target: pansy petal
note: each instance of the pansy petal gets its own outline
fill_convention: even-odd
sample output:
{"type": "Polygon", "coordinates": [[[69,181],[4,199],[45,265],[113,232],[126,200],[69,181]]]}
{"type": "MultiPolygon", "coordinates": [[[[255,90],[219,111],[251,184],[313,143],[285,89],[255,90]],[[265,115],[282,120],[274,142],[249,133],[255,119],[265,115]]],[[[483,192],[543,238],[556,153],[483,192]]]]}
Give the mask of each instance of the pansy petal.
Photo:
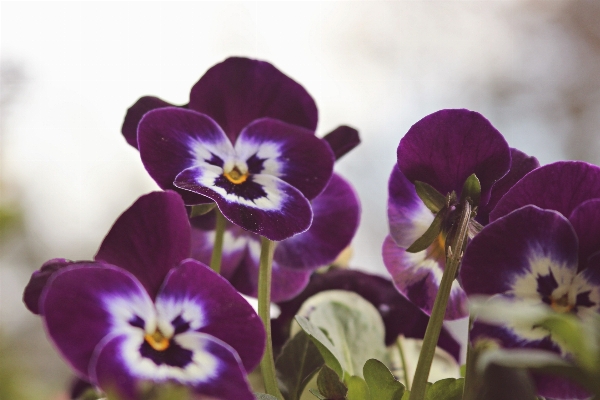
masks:
{"type": "Polygon", "coordinates": [[[390,233],[397,245],[403,248],[408,248],[420,237],[425,233],[433,221],[434,217],[433,213],[427,208],[416,192],[414,184],[408,180],[396,165],[393,169],[388,184],[389,195],[388,202],[388,217],[390,233]]]}
{"type": "Polygon", "coordinates": [[[220,125],[234,144],[242,129],[252,121],[265,117],[273,118],[314,131],[317,124],[318,115],[316,106],[312,98],[304,88],[267,62],[242,58],[232,57],[210,68],[194,86],[191,90],[189,108],[208,115],[220,125]]]}
{"type": "Polygon", "coordinates": [[[541,208],[555,210],[568,217],[578,205],[587,200],[600,198],[600,167],[579,161],[562,161],[543,166],[531,172],[513,186],[498,203],[490,215],[490,221],[494,221],[502,216],[528,204],[535,205],[541,208]]]}
{"type": "MultiPolygon", "coordinates": [[[[416,253],[409,253],[396,245],[391,236],[387,236],[383,245],[383,255],[384,263],[392,278],[397,289],[413,303],[430,316],[443,272],[443,266],[437,258],[427,256],[427,250],[416,253]]],[[[446,320],[453,320],[468,316],[466,295],[457,282],[453,282],[445,317],[446,320]]]]}
{"type": "Polygon", "coordinates": [[[173,183],[177,175],[187,168],[205,164],[214,165],[222,168],[225,158],[233,157],[233,147],[221,128],[209,117],[194,111],[180,108],[169,107],[154,110],[145,114],[139,124],[138,131],[138,143],[142,162],[150,175],[162,189],[172,189],[181,193],[187,205],[210,202],[206,198],[178,189],[173,183]]]}
{"type": "Polygon", "coordinates": [[[47,261],[43,264],[40,269],[33,273],[24,291],[23,300],[28,310],[35,314],[40,314],[39,304],[39,300],[43,290],[51,276],[56,272],[65,267],[72,265],[77,262],[64,259],[58,258],[47,261]]]}
{"type": "MultiPolygon", "coordinates": [[[[408,338],[423,339],[429,318],[426,314],[398,292],[391,281],[382,277],[356,270],[342,269],[330,269],[325,273],[313,274],[308,285],[299,295],[288,301],[278,303],[280,314],[278,318],[272,321],[273,343],[278,346],[283,345],[289,336],[291,322],[305,300],[320,292],[328,290],[344,290],[356,293],[373,304],[380,314],[384,322],[386,329],[385,342],[387,346],[394,344],[400,334],[408,338]]],[[[445,328],[442,328],[438,342],[438,346],[446,350],[458,361],[460,352],[460,345],[445,328]]]]}
{"type": "Polygon", "coordinates": [[[206,266],[195,260],[189,259],[170,272],[161,291],[157,297],[156,304],[157,309],[165,308],[172,311],[182,307],[186,304],[199,312],[199,320],[190,322],[191,328],[197,331],[209,334],[223,341],[234,348],[239,355],[247,371],[251,371],[260,361],[265,345],[264,329],[258,316],[252,308],[225,279],[206,266]]]}
{"type": "Polygon", "coordinates": [[[135,148],[138,149],[137,136],[137,130],[139,122],[146,113],[154,109],[168,107],[174,107],[176,106],[156,97],[150,96],[144,96],[139,99],[127,110],[122,127],[121,131],[127,142],[129,144],[135,148]]]}
{"type": "Polygon", "coordinates": [[[142,196],[127,210],[119,217],[105,238],[95,258],[98,261],[104,261],[128,270],[142,283],[152,298],[156,295],[168,271],[190,255],[190,228],[186,212],[182,200],[178,194],[171,191],[165,192],[155,192],[142,196]]]}
{"type": "Polygon", "coordinates": [[[596,314],[600,312],[600,251],[589,258],[586,268],[578,274],[573,283],[574,293],[570,295],[576,298],[574,302],[575,305],[574,310],[578,315],[583,316],[591,314],[596,314]]]}
{"type": "Polygon", "coordinates": [[[278,243],[274,255],[274,260],[281,266],[296,269],[313,269],[332,263],[341,252],[345,248],[350,244],[358,226],[360,214],[360,205],[356,194],[350,184],[338,175],[334,174],[323,192],[312,201],[313,221],[309,229],[305,232],[278,243]]]}
{"type": "Polygon", "coordinates": [[[175,183],[178,187],[204,195],[214,200],[222,213],[228,220],[245,229],[263,236],[271,240],[280,241],[307,230],[310,226],[312,219],[312,213],[309,201],[294,187],[274,176],[262,174],[252,175],[242,184],[228,184],[226,178],[207,168],[197,167],[187,169],[177,176],[175,183]]]}
{"type": "Polygon", "coordinates": [[[579,242],[579,271],[586,267],[588,258],[593,254],[600,251],[600,198],[586,201],[580,204],[569,216],[569,220],[578,236],[579,242]]]}
{"type": "Polygon", "coordinates": [[[325,135],[323,138],[330,146],[335,156],[336,160],[338,160],[361,143],[360,138],[357,130],[348,126],[342,125],[325,135]]]}
{"type": "Polygon", "coordinates": [[[124,400],[139,400],[144,384],[175,382],[192,388],[194,393],[224,400],[250,400],[254,399],[240,361],[232,348],[225,343],[207,334],[193,332],[177,335],[173,340],[191,355],[189,360],[185,366],[173,366],[166,363],[158,364],[154,361],[141,355],[138,346],[125,335],[115,336],[104,344],[97,352],[89,373],[103,390],[124,400]]]}
{"type": "Polygon", "coordinates": [[[489,214],[494,208],[498,202],[507,192],[514,185],[529,172],[539,167],[539,163],[537,159],[522,152],[514,148],[511,148],[511,165],[508,173],[493,185],[489,202],[477,210],[477,220],[484,225],[489,224],[489,214]]]}
{"type": "Polygon", "coordinates": [[[568,285],[575,275],[577,268],[577,237],[567,219],[556,211],[544,210],[534,206],[526,206],[493,222],[472,239],[465,252],[460,273],[462,286],[469,295],[478,294],[494,294],[508,292],[519,298],[541,299],[545,296],[549,296],[558,286],[568,285]]]}
{"type": "Polygon", "coordinates": [[[459,195],[465,181],[471,174],[475,174],[481,183],[481,205],[487,203],[492,185],[506,174],[510,166],[510,150],[502,135],[481,114],[463,109],[452,109],[435,112],[414,124],[401,140],[397,152],[399,168],[411,182],[420,181],[427,183],[445,195],[453,191],[459,195]]]}
{"type": "Polygon", "coordinates": [[[136,315],[143,320],[153,309],[152,302],[147,293],[134,276],[124,270],[98,263],[82,264],[64,268],[54,274],[43,292],[40,305],[47,333],[67,362],[83,377],[87,377],[89,363],[95,348],[105,337],[113,332],[122,331],[128,327],[128,321],[136,315]]]}
{"type": "Polygon", "coordinates": [[[335,158],[331,149],[327,143],[313,135],[311,131],[304,128],[288,124],[274,119],[265,118],[253,122],[242,131],[235,145],[237,156],[247,161],[250,172],[256,167],[256,173],[273,175],[285,181],[301,191],[306,198],[313,199],[324,189],[332,174],[335,158]],[[254,168],[251,162],[256,165],[254,168]]]}

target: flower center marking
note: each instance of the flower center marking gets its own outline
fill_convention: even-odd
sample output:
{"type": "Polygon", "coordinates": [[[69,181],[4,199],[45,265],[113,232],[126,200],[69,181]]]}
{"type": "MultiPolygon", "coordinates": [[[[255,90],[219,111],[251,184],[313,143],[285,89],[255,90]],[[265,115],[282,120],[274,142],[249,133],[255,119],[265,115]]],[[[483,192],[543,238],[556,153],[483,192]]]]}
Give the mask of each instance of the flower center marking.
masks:
{"type": "Polygon", "coordinates": [[[165,337],[161,331],[158,329],[152,334],[146,334],[144,337],[145,341],[154,349],[158,351],[163,351],[168,348],[170,343],[169,338],[165,337]]]}
{"type": "Polygon", "coordinates": [[[573,308],[574,307],[571,303],[570,305],[568,299],[568,294],[564,294],[563,296],[558,299],[556,299],[552,298],[551,303],[551,308],[557,312],[562,313],[570,312],[573,308]]]}
{"type": "Polygon", "coordinates": [[[227,172],[224,173],[224,175],[231,183],[236,184],[240,184],[246,181],[249,175],[246,171],[246,173],[242,173],[237,167],[234,167],[231,171],[227,172]]]}

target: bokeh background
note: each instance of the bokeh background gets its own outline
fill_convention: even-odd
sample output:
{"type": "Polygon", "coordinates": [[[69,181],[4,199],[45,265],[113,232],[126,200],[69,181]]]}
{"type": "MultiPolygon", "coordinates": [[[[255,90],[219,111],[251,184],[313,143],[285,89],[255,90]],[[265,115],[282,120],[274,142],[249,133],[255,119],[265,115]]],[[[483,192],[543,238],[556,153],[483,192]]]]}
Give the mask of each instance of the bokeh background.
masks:
{"type": "Polygon", "coordinates": [[[190,88],[209,67],[234,54],[268,61],[306,87],[316,101],[321,115],[317,133],[323,135],[342,123],[359,129],[363,143],[335,166],[339,172],[352,181],[362,201],[363,217],[354,245],[352,266],[385,275],[379,249],[387,231],[386,213],[387,179],[395,161],[397,143],[410,126],[424,116],[441,108],[466,108],[481,112],[504,134],[510,145],[535,156],[544,164],[563,159],[600,162],[600,1],[516,1],[269,2],[0,2],[1,109],[0,132],[0,399],[59,399],[71,376],[46,340],[39,319],[29,314],[21,303],[21,293],[31,273],[49,258],[90,259],[117,216],[142,194],[158,188],[145,172],[136,150],[127,145],[119,132],[126,109],[142,95],[154,95],[179,105],[187,102],[190,88]]]}

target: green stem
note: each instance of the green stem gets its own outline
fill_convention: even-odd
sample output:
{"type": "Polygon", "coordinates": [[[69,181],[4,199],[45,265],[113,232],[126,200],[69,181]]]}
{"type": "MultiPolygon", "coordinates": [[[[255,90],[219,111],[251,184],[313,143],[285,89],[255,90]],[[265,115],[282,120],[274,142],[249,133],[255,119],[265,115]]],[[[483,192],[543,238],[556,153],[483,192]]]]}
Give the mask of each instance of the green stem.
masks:
{"type": "Polygon", "coordinates": [[[258,313],[263,323],[266,333],[266,346],[264,354],[260,364],[265,386],[266,393],[276,397],[281,400],[284,400],[278,388],[272,346],[270,316],[270,302],[271,280],[272,263],[275,243],[267,238],[261,237],[261,249],[258,288],[258,313]]]}
{"type": "Polygon", "coordinates": [[[215,209],[216,216],[216,220],[215,237],[213,251],[211,256],[210,267],[213,270],[218,274],[220,273],[222,257],[223,242],[226,223],[226,220],[218,208],[215,209]]]}
{"type": "Polygon", "coordinates": [[[428,325],[425,334],[413,382],[412,390],[409,399],[412,400],[425,400],[427,382],[436,347],[443,323],[449,297],[454,279],[455,279],[462,256],[462,252],[467,239],[469,221],[471,217],[471,205],[466,199],[462,205],[461,213],[458,222],[458,228],[451,239],[451,243],[448,247],[446,258],[446,264],[438,292],[436,296],[428,325]]]}
{"type": "Polygon", "coordinates": [[[402,343],[404,339],[404,336],[399,336],[396,342],[398,349],[404,376],[405,385],[407,390],[410,390],[410,374],[407,368],[407,366],[403,349],[403,347],[402,343]]]}

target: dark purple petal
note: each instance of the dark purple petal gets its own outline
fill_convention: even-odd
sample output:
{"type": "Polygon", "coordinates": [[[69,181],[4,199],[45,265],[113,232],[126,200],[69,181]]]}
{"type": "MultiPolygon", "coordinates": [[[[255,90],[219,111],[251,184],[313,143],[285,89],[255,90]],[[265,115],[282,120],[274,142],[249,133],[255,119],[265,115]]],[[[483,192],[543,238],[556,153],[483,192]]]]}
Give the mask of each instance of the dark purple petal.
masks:
{"type": "Polygon", "coordinates": [[[331,149],[327,143],[313,135],[309,130],[279,121],[265,118],[253,122],[242,131],[235,145],[236,153],[250,164],[250,158],[256,158],[262,165],[261,171],[256,173],[274,175],[301,191],[306,198],[313,199],[324,189],[332,174],[335,158],[331,149]]]}
{"type": "Polygon", "coordinates": [[[171,191],[165,192],[155,192],[142,196],[127,210],[119,217],[105,238],[95,258],[98,261],[104,261],[128,270],[142,283],[152,298],[155,297],[168,271],[190,255],[190,228],[186,212],[182,200],[178,194],[171,191]]]}
{"type": "MultiPolygon", "coordinates": [[[[98,263],[81,264],[64,268],[54,274],[48,283],[39,302],[47,333],[65,360],[84,378],[88,378],[88,367],[95,348],[115,327],[115,310],[111,310],[111,305],[130,303],[136,305],[141,309],[153,309],[152,302],[145,290],[133,275],[124,270],[98,263]]],[[[128,311],[119,309],[120,314],[128,311]]],[[[138,317],[145,318],[144,314],[138,317]]]]}
{"type": "Polygon", "coordinates": [[[318,115],[316,106],[313,100],[303,87],[266,62],[236,57],[227,59],[221,63],[210,68],[194,86],[191,90],[189,108],[208,115],[212,118],[221,126],[233,143],[243,128],[254,120],[267,117],[276,119],[314,131],[317,124],[318,115]]]}
{"type": "Polygon", "coordinates": [[[85,380],[78,378],[74,378],[71,383],[69,392],[71,400],[77,400],[81,398],[84,393],[88,390],[95,388],[91,383],[85,380]]]}
{"type": "Polygon", "coordinates": [[[404,176],[396,164],[393,169],[388,184],[389,197],[388,200],[388,217],[390,233],[396,244],[402,248],[408,248],[420,237],[425,233],[433,221],[434,217],[433,213],[427,208],[416,192],[415,186],[404,176]]]}
{"type": "Polygon", "coordinates": [[[586,267],[588,258],[593,254],[600,251],[600,198],[586,201],[577,206],[569,216],[569,220],[578,236],[579,244],[579,271],[586,267]]]}
{"type": "Polygon", "coordinates": [[[465,181],[471,174],[475,174],[481,183],[481,206],[487,203],[492,185],[506,174],[510,166],[510,150],[502,135],[481,114],[463,109],[441,110],[424,118],[412,126],[400,142],[397,152],[399,168],[411,182],[420,181],[427,183],[445,195],[453,191],[459,195],[465,181]]]}
{"type": "Polygon", "coordinates": [[[247,371],[251,371],[260,361],[265,346],[265,332],[259,317],[251,307],[224,278],[196,260],[189,259],[170,272],[156,300],[158,309],[159,303],[172,301],[179,304],[185,301],[196,303],[202,311],[203,320],[202,325],[197,331],[209,334],[223,341],[235,349],[239,355],[247,371]]]}
{"type": "Polygon", "coordinates": [[[278,243],[274,255],[274,261],[282,266],[294,269],[314,269],[332,263],[341,252],[350,244],[358,226],[360,215],[360,206],[358,198],[350,184],[338,175],[334,174],[323,192],[312,201],[313,221],[308,231],[295,236],[278,243]]]}
{"type": "MultiPolygon", "coordinates": [[[[402,294],[428,315],[430,315],[439,287],[445,264],[443,260],[430,254],[429,249],[418,253],[409,253],[396,245],[391,236],[387,236],[383,245],[383,257],[384,263],[393,280],[394,284],[398,290],[402,294]]],[[[453,320],[468,316],[466,295],[455,280],[453,283],[445,315],[445,320],[453,320]]]]}
{"type": "Polygon", "coordinates": [[[186,169],[176,177],[175,183],[179,188],[186,189],[213,199],[217,204],[221,212],[228,220],[245,229],[263,236],[271,240],[280,241],[307,230],[310,226],[312,219],[312,213],[309,201],[304,197],[300,191],[287,183],[273,176],[262,174],[250,176],[247,181],[241,184],[226,186],[219,180],[220,176],[208,169],[201,167],[186,169]],[[210,183],[213,187],[207,187],[210,183]]]}
{"type": "Polygon", "coordinates": [[[141,394],[140,389],[146,383],[153,383],[176,382],[191,388],[195,393],[225,400],[250,400],[254,399],[241,364],[234,350],[226,344],[208,335],[199,333],[187,333],[175,337],[173,341],[181,341],[183,348],[195,355],[198,362],[194,360],[184,367],[179,367],[162,364],[160,368],[149,359],[137,358],[132,357],[132,352],[126,350],[127,344],[127,337],[123,335],[114,337],[99,350],[90,369],[90,374],[104,391],[118,396],[124,400],[138,400],[141,394]],[[139,361],[144,360],[145,365],[139,361]]]}
{"type": "Polygon", "coordinates": [[[486,226],[468,245],[463,260],[460,273],[461,283],[468,295],[485,294],[490,295],[508,292],[522,298],[542,299],[551,294],[563,276],[574,276],[577,269],[577,237],[567,219],[556,211],[544,210],[534,206],[526,206],[486,226]]]}
{"type": "Polygon", "coordinates": [[[529,172],[539,167],[539,162],[535,157],[529,156],[517,149],[511,148],[511,164],[509,172],[506,175],[493,185],[489,202],[477,210],[477,220],[485,226],[489,221],[489,214],[494,208],[498,202],[507,192],[514,185],[529,172]]]}
{"type": "Polygon", "coordinates": [[[137,130],[139,122],[146,113],[154,109],[168,107],[176,107],[174,105],[152,96],[143,96],[127,110],[122,127],[121,131],[127,142],[129,144],[135,148],[138,149],[137,136],[137,130]]]}
{"type": "Polygon", "coordinates": [[[323,138],[330,146],[335,156],[336,160],[338,160],[361,143],[357,129],[342,125],[338,127],[323,137],[323,138]]]}
{"type": "MultiPolygon", "coordinates": [[[[384,322],[386,329],[385,342],[387,346],[394,344],[400,334],[408,338],[423,339],[429,319],[427,315],[398,292],[391,281],[382,277],[365,273],[357,270],[331,269],[322,274],[317,273],[312,275],[308,286],[296,297],[288,301],[278,303],[281,312],[278,318],[272,321],[272,331],[274,344],[279,347],[288,339],[291,322],[305,300],[320,292],[328,290],[343,290],[355,292],[373,304],[379,312],[384,322]]],[[[448,351],[458,362],[460,351],[460,345],[445,328],[443,328],[437,345],[448,351]]]]}
{"type": "Polygon", "coordinates": [[[213,120],[206,116],[190,110],[170,107],[154,110],[146,113],[140,122],[138,130],[138,143],[143,164],[150,175],[163,190],[172,189],[178,191],[183,196],[185,203],[189,205],[210,202],[205,197],[192,194],[176,187],[173,183],[177,175],[185,169],[202,164],[214,164],[213,156],[223,157],[222,152],[232,153],[233,147],[222,130],[213,120]]]}
{"type": "Polygon", "coordinates": [[[76,263],[77,262],[59,258],[46,261],[39,270],[33,273],[24,291],[23,297],[23,301],[28,309],[30,311],[35,314],[40,314],[39,304],[39,300],[43,290],[50,277],[57,271],[63,268],[76,263]]]}
{"type": "Polygon", "coordinates": [[[569,217],[575,208],[584,201],[600,197],[600,167],[578,161],[562,161],[540,167],[528,174],[510,189],[490,214],[490,222],[528,204],[535,205],[541,208],[555,210],[569,217]]]}
{"type": "Polygon", "coordinates": [[[586,315],[600,313],[600,252],[598,252],[590,257],[589,258],[586,268],[577,275],[572,285],[576,288],[575,306],[573,311],[583,318],[586,315]]]}

